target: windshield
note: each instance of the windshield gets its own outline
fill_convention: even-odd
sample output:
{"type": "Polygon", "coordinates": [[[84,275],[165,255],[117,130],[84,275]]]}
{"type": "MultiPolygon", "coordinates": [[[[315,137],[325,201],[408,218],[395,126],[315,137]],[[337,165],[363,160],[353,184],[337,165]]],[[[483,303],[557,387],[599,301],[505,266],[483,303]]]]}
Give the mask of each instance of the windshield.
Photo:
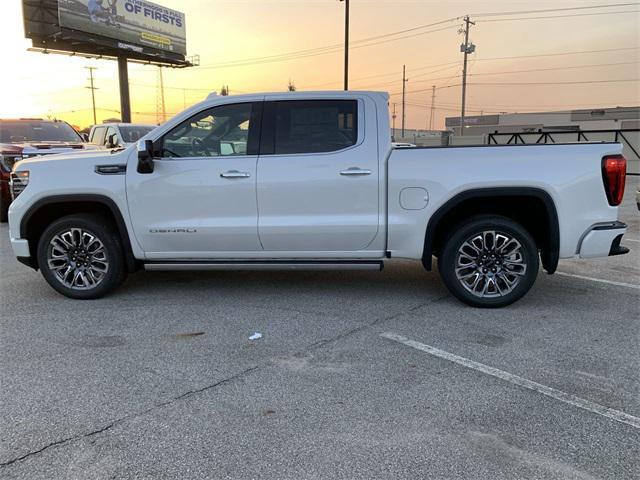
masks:
{"type": "Polygon", "coordinates": [[[120,126],[119,128],[122,136],[122,140],[126,143],[131,143],[135,142],[148,133],[156,127],[150,126],[120,126]]]}
{"type": "Polygon", "coordinates": [[[20,120],[22,121],[4,121],[0,122],[0,142],[5,143],[38,142],[82,142],[82,138],[71,126],[64,122],[42,121],[35,120],[31,121],[20,120]]]}

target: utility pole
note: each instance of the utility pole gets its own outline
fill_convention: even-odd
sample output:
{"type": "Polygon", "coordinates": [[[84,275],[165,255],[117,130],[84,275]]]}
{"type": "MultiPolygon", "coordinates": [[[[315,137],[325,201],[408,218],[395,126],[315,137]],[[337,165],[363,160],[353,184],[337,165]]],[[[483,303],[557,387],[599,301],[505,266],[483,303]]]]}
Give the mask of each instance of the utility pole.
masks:
{"type": "Polygon", "coordinates": [[[344,48],[344,90],[347,91],[348,89],[348,82],[349,60],[349,11],[350,9],[349,0],[338,0],[345,3],[345,26],[344,31],[345,35],[344,48]]]}
{"type": "Polygon", "coordinates": [[[130,99],[127,58],[124,56],[118,56],[118,71],[119,79],[120,99],[121,121],[125,123],[131,123],[131,112],[130,99]]]}
{"type": "Polygon", "coordinates": [[[162,71],[162,67],[158,67],[158,86],[156,106],[156,117],[158,124],[163,123],[166,119],[166,109],[164,91],[163,75],[162,71]]]}
{"type": "Polygon", "coordinates": [[[407,66],[403,65],[402,91],[402,119],[401,124],[402,134],[401,134],[404,139],[405,131],[405,123],[406,117],[405,110],[406,104],[405,100],[406,94],[406,84],[408,80],[406,77],[406,67],[407,66]]]}
{"type": "Polygon", "coordinates": [[[475,22],[471,21],[468,15],[464,17],[465,29],[459,33],[464,33],[464,43],[460,47],[460,51],[464,53],[463,73],[462,88],[461,116],[460,123],[460,135],[463,137],[464,133],[465,109],[466,97],[467,65],[467,56],[475,51],[475,45],[469,42],[469,35],[470,25],[475,25],[475,22]]]}
{"type": "Polygon", "coordinates": [[[432,95],[430,112],[429,129],[429,130],[433,130],[433,122],[435,114],[435,96],[436,86],[432,86],[432,95]]]}
{"type": "Polygon", "coordinates": [[[395,136],[396,122],[396,116],[397,118],[396,111],[396,103],[393,103],[392,118],[392,129],[393,135],[391,136],[395,136]]]}
{"type": "Polygon", "coordinates": [[[98,88],[94,86],[94,80],[93,71],[97,68],[95,67],[84,67],[89,70],[89,74],[90,86],[84,88],[87,88],[91,90],[92,99],[93,115],[93,125],[97,124],[96,110],[95,99],[95,91],[98,88]]]}

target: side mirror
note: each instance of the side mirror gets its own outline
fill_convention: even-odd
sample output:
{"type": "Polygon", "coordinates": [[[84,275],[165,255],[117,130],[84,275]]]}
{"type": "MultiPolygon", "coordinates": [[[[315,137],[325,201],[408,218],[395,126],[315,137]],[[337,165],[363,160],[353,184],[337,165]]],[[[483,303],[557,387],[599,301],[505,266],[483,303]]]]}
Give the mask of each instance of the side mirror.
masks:
{"type": "Polygon", "coordinates": [[[138,159],[137,172],[143,174],[149,174],[154,171],[153,152],[153,142],[150,140],[142,140],[137,142],[138,159]]]}
{"type": "Polygon", "coordinates": [[[81,136],[84,142],[89,142],[89,137],[88,133],[82,133],[81,136]]]}
{"type": "Polygon", "coordinates": [[[109,135],[105,146],[108,148],[115,148],[118,146],[117,141],[117,136],[114,132],[114,134],[109,135]]]}

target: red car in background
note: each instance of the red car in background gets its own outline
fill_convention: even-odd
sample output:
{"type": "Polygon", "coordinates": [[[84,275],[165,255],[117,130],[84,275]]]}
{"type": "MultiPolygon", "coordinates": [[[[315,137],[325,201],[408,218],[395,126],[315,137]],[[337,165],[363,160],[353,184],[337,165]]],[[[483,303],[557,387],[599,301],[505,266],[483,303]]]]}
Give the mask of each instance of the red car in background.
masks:
{"type": "Polygon", "coordinates": [[[8,209],[11,199],[9,185],[10,173],[14,164],[21,159],[50,154],[65,153],[75,150],[93,149],[97,147],[86,142],[68,123],[58,120],[30,119],[0,119],[0,222],[6,222],[8,209]]]}

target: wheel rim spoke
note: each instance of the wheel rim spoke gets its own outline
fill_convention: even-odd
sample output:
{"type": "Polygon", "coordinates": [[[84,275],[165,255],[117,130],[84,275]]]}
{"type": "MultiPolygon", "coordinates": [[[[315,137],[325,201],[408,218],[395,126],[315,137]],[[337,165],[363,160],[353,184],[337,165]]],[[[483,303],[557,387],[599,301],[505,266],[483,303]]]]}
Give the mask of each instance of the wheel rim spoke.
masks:
{"type": "Polygon", "coordinates": [[[465,289],[475,296],[481,298],[495,298],[504,296],[513,292],[527,272],[527,265],[521,243],[509,233],[488,229],[474,234],[465,240],[459,248],[456,255],[455,274],[458,280],[465,289]]]}
{"type": "Polygon", "coordinates": [[[82,228],[73,227],[62,231],[53,236],[49,243],[47,251],[47,265],[55,278],[66,287],[75,290],[88,290],[96,287],[103,281],[110,268],[109,260],[105,245],[98,236],[91,232],[82,228]]]}

